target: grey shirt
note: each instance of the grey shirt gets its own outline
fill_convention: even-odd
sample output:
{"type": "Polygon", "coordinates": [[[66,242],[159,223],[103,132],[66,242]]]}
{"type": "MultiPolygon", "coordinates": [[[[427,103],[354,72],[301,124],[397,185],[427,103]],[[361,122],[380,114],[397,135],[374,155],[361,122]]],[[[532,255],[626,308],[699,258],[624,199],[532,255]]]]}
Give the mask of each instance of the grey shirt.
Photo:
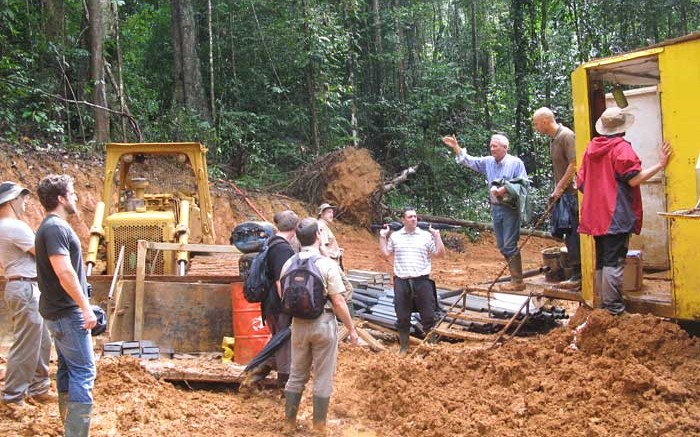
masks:
{"type": "Polygon", "coordinates": [[[65,255],[70,257],[71,264],[79,279],[83,291],[87,297],[87,283],[84,269],[80,242],[74,231],[66,221],[55,215],[49,215],[43,221],[37,231],[35,243],[37,269],[39,285],[41,292],[39,308],[41,314],[45,319],[54,320],[64,317],[79,307],[62,287],[50,261],[49,257],[53,255],[65,255]]]}
{"type": "Polygon", "coordinates": [[[15,277],[36,278],[37,274],[36,265],[33,254],[27,252],[34,247],[34,233],[30,227],[24,222],[20,220],[11,218],[0,219],[0,262],[4,269],[4,275],[6,278],[15,277]]]}

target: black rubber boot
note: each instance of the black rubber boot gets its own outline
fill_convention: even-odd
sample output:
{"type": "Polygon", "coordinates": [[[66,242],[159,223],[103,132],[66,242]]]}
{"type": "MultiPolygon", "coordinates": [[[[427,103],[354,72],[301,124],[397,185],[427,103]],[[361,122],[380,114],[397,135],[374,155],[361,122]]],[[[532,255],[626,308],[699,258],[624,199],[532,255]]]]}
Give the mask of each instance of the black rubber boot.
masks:
{"type": "Polygon", "coordinates": [[[409,344],[409,331],[407,330],[400,330],[399,333],[399,343],[400,345],[399,354],[402,355],[406,354],[408,352],[409,344]]]}
{"type": "Polygon", "coordinates": [[[315,431],[324,432],[326,427],[327,415],[329,406],[330,398],[326,398],[315,396],[313,398],[313,427],[315,431]]]}
{"type": "Polygon", "coordinates": [[[289,373],[278,373],[277,376],[277,387],[283,390],[285,390],[284,389],[289,378],[289,373]]]}
{"type": "Polygon", "coordinates": [[[65,437],[85,437],[89,436],[90,423],[91,419],[92,404],[86,404],[74,402],[68,402],[67,407],[66,418],[64,426],[65,437]]]}
{"type": "Polygon", "coordinates": [[[285,418],[288,424],[292,425],[292,426],[296,425],[296,420],[300,402],[301,400],[302,394],[301,392],[297,393],[298,392],[285,391],[285,418]]]}
{"type": "Polygon", "coordinates": [[[59,414],[61,421],[61,423],[65,425],[68,397],[68,392],[58,392],[58,398],[59,414]]]}

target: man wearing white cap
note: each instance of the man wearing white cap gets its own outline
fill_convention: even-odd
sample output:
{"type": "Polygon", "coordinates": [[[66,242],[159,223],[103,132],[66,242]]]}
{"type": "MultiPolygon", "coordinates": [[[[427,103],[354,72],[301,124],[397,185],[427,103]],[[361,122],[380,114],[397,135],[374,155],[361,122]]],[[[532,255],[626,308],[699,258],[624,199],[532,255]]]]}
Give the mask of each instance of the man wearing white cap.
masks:
{"type": "Polygon", "coordinates": [[[602,307],[611,313],[616,315],[625,312],[625,305],[622,296],[623,270],[627,252],[630,233],[640,234],[642,223],[642,203],[640,185],[666,166],[671,153],[670,143],[664,143],[660,154],[658,163],[642,170],[641,162],[630,143],[623,138],[626,131],[634,122],[634,115],[617,107],[612,107],[605,110],[596,123],[595,127],[600,136],[594,138],[587,146],[577,178],[577,187],[583,194],[579,232],[583,234],[592,235],[595,240],[596,266],[596,289],[600,295],[602,307]]]}
{"type": "Polygon", "coordinates": [[[8,353],[6,374],[2,399],[5,404],[23,405],[25,396],[40,403],[57,399],[54,395],[49,394],[50,381],[49,376],[49,365],[51,341],[47,327],[38,309],[40,295],[37,280],[34,241],[35,235],[31,228],[23,220],[26,207],[26,198],[30,191],[13,182],[0,183],[0,263],[3,267],[6,280],[4,299],[13,322],[13,343],[8,353]]]}

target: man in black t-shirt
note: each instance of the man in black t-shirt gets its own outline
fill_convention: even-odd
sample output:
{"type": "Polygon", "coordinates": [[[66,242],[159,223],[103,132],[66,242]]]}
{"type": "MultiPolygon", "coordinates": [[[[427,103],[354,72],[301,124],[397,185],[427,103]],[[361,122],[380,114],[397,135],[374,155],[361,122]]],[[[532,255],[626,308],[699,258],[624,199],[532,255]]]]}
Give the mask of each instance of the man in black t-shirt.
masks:
{"type": "Polygon", "coordinates": [[[38,281],[41,292],[39,310],[53,336],[58,358],[58,366],[56,375],[60,418],[64,423],[64,432],[66,436],[88,435],[93,401],[92,391],[96,374],[96,369],[90,330],[96,326],[96,317],[89,303],[80,241],[66,219],[77,212],[77,199],[72,178],[66,175],[49,175],[40,181],[37,191],[39,199],[47,214],[36,233],[35,247],[38,281]]]}
{"type": "MultiPolygon", "coordinates": [[[[286,261],[295,254],[291,242],[295,236],[296,227],[299,220],[297,214],[290,210],[285,210],[275,214],[274,219],[278,232],[268,240],[267,264],[269,277],[273,279],[275,284],[274,290],[270,290],[261,304],[262,315],[273,336],[291,324],[291,317],[281,312],[281,288],[280,277],[282,268],[286,261]]],[[[277,350],[275,355],[251,371],[241,385],[249,386],[265,378],[269,371],[275,368],[278,374],[278,385],[283,388],[289,377],[291,361],[291,342],[288,338],[277,350]]]]}

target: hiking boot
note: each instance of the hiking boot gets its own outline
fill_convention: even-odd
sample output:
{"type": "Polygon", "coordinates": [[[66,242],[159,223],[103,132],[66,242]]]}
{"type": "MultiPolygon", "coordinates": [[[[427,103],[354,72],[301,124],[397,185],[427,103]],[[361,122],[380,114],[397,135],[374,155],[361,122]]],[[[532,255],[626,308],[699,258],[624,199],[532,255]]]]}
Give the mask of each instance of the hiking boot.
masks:
{"type": "Polygon", "coordinates": [[[56,402],[58,400],[58,396],[47,391],[42,393],[34,395],[29,396],[28,399],[30,401],[42,404],[47,404],[56,402]]]}

